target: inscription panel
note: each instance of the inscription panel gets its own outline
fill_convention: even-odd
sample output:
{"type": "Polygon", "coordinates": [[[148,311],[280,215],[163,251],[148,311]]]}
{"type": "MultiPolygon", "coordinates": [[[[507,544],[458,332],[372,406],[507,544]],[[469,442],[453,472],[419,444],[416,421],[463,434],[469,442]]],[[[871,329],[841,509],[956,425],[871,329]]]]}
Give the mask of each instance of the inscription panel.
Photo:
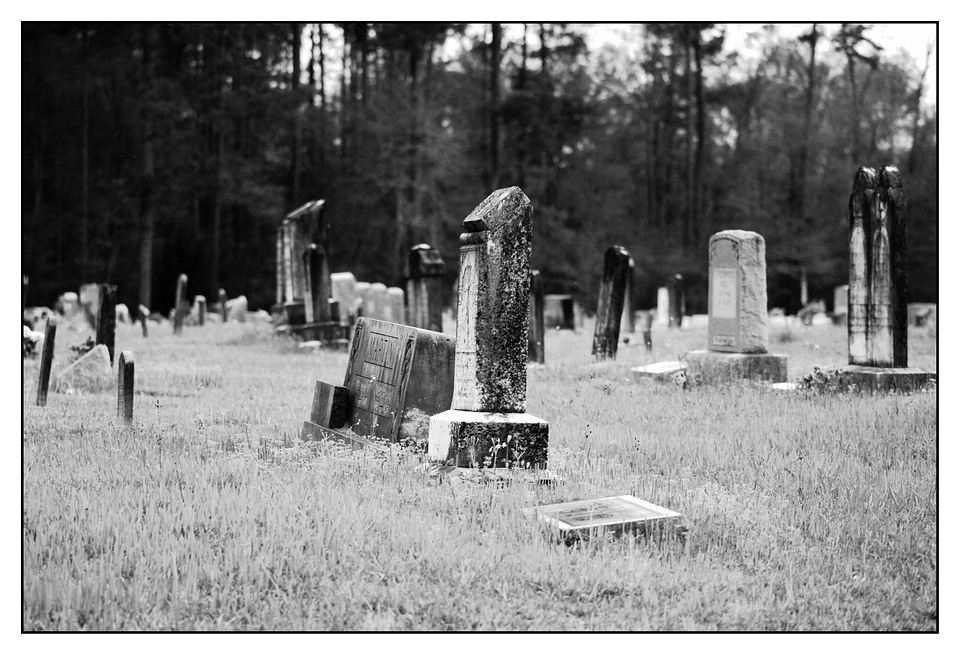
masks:
{"type": "Polygon", "coordinates": [[[740,338],[740,267],[737,241],[726,238],[714,240],[710,245],[709,303],[708,338],[708,349],[726,352],[739,352],[741,347],[740,338]]]}

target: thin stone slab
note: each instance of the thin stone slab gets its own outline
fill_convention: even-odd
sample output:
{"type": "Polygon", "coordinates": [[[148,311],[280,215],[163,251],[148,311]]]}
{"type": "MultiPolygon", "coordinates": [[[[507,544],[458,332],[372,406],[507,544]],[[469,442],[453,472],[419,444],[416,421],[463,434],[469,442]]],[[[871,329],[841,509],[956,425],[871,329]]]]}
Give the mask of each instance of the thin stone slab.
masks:
{"type": "Polygon", "coordinates": [[[523,510],[525,515],[557,530],[563,538],[591,538],[607,532],[617,535],[625,533],[648,533],[653,530],[660,530],[678,523],[682,520],[682,514],[629,495],[622,495],[597,499],[583,500],[540,506],[523,510]]]}
{"type": "Polygon", "coordinates": [[[634,379],[648,379],[667,380],[671,379],[678,373],[686,369],[686,364],[681,361],[674,360],[672,361],[665,361],[639,367],[631,368],[631,373],[634,379]]]}
{"type": "Polygon", "coordinates": [[[526,413],[493,413],[457,410],[450,410],[431,417],[429,431],[429,459],[460,467],[526,467],[541,468],[546,465],[548,450],[548,425],[546,421],[526,413]]]}
{"type": "Polygon", "coordinates": [[[108,348],[104,344],[100,344],[71,364],[57,375],[54,387],[55,391],[63,393],[98,392],[110,388],[113,382],[113,377],[108,348]]]}
{"type": "Polygon", "coordinates": [[[937,379],[937,373],[914,368],[879,367],[855,365],[847,365],[839,369],[838,387],[842,390],[848,391],[852,389],[868,392],[878,392],[882,393],[895,392],[913,392],[922,390],[937,379]]]}
{"type": "Polygon", "coordinates": [[[706,350],[688,351],[684,356],[687,366],[688,375],[698,376],[701,381],[708,383],[719,383],[741,379],[750,379],[774,382],[787,382],[787,355],[760,353],[722,353],[706,350]]]}
{"type": "Polygon", "coordinates": [[[768,319],[766,281],[765,244],[762,236],[754,232],[742,230],[725,230],[712,235],[709,245],[709,263],[708,308],[709,314],[708,337],[708,349],[713,351],[737,353],[766,353],[768,348],[768,319]]]}

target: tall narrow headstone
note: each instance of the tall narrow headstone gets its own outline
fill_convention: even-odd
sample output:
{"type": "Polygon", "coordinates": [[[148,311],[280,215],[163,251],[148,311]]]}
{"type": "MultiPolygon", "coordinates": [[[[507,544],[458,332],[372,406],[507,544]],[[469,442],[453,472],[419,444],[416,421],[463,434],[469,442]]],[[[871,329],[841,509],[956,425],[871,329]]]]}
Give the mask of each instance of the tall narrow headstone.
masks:
{"type": "Polygon", "coordinates": [[[407,270],[407,285],[408,323],[413,326],[442,333],[443,289],[443,279],[445,272],[445,264],[438,250],[425,243],[421,243],[413,247],[408,255],[407,270]]]}
{"type": "Polygon", "coordinates": [[[627,250],[621,246],[612,246],[607,249],[604,259],[603,275],[600,287],[592,351],[592,355],[596,360],[615,359],[617,353],[621,318],[629,269],[630,256],[627,250]]]}
{"type": "Polygon", "coordinates": [[[669,325],[669,301],[670,299],[668,287],[659,287],[657,291],[657,298],[656,319],[655,321],[657,325],[665,326],[669,325]]]}
{"type": "Polygon", "coordinates": [[[197,295],[194,300],[197,310],[197,325],[201,327],[205,326],[206,314],[206,298],[202,295],[197,295]]]}
{"type": "Polygon", "coordinates": [[[227,295],[224,289],[221,287],[218,291],[218,301],[221,323],[227,323],[227,295]]]}
{"type": "Polygon", "coordinates": [[[108,349],[111,366],[113,365],[114,359],[116,324],[116,302],[117,286],[110,284],[100,284],[99,289],[100,304],[97,321],[96,344],[104,344],[108,349]]]}
{"type": "Polygon", "coordinates": [[[682,321],[685,314],[685,295],[684,280],[682,274],[675,274],[668,282],[668,293],[669,317],[668,321],[669,327],[678,328],[682,327],[682,321]]]}
{"type": "Polygon", "coordinates": [[[54,351],[57,326],[56,318],[50,317],[47,322],[44,339],[39,370],[36,404],[38,406],[45,406],[46,404],[54,351]]]}
{"type": "Polygon", "coordinates": [[[286,286],[284,254],[285,240],[285,231],[281,226],[276,233],[276,271],[275,275],[276,281],[276,304],[281,307],[284,301],[286,286]]]}
{"type": "Polygon", "coordinates": [[[544,299],[542,278],[539,271],[533,270],[531,274],[529,310],[528,351],[528,361],[540,364],[545,364],[544,338],[545,334],[544,325],[544,299]]]}
{"type": "Polygon", "coordinates": [[[134,386],[134,380],[135,368],[134,357],[132,351],[121,351],[118,364],[118,416],[126,426],[131,426],[133,422],[134,386]]]}
{"type": "Polygon", "coordinates": [[[178,279],[176,290],[174,313],[173,326],[174,335],[182,332],[185,316],[187,309],[187,302],[186,298],[187,290],[188,278],[186,274],[181,274],[178,279]]]}
{"type": "Polygon", "coordinates": [[[876,189],[876,174],[872,168],[860,168],[855,176],[853,187],[849,202],[850,218],[849,257],[848,343],[849,363],[857,365],[870,365],[867,341],[868,325],[869,270],[868,237],[870,215],[876,189]]]}
{"type": "Polygon", "coordinates": [[[492,192],[464,221],[465,233],[461,234],[455,374],[451,410],[430,417],[429,454],[432,459],[446,461],[458,466],[544,466],[547,458],[548,424],[526,412],[526,376],[530,273],[530,260],[532,248],[532,207],[529,200],[517,186],[492,192]]]}
{"type": "Polygon", "coordinates": [[[634,260],[631,256],[629,260],[625,286],[623,308],[621,316],[620,335],[628,335],[635,332],[635,314],[632,299],[634,270],[635,266],[634,260]]]}

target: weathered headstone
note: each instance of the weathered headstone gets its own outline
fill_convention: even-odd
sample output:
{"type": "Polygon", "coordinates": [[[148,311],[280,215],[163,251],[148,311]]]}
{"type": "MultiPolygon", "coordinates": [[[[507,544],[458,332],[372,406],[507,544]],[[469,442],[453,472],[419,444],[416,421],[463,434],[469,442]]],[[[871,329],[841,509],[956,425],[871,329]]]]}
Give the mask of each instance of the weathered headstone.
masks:
{"type": "Polygon", "coordinates": [[[631,256],[629,259],[624,292],[624,299],[619,332],[621,336],[635,333],[635,316],[632,299],[633,285],[633,280],[635,265],[633,258],[631,256]]]}
{"type": "Polygon", "coordinates": [[[670,302],[669,290],[668,287],[659,287],[657,291],[657,299],[656,318],[655,323],[659,326],[669,326],[670,302]]]}
{"type": "Polygon", "coordinates": [[[91,328],[96,329],[100,301],[99,296],[99,285],[95,283],[87,283],[81,285],[79,295],[79,303],[83,310],[84,317],[91,328]]]}
{"type": "Polygon", "coordinates": [[[64,393],[91,392],[99,392],[109,388],[112,377],[112,369],[107,346],[99,344],[56,375],[54,388],[57,392],[64,393]]]}
{"type": "Polygon", "coordinates": [[[108,350],[111,366],[112,366],[114,359],[116,324],[116,302],[117,286],[110,284],[100,284],[99,289],[99,296],[100,300],[96,333],[96,343],[105,345],[108,350]]]}
{"type": "Polygon", "coordinates": [[[331,438],[349,441],[354,434],[364,438],[376,437],[394,442],[407,439],[423,440],[427,438],[429,416],[449,409],[453,392],[455,341],[451,336],[361,316],[355,326],[344,383],[347,390],[347,420],[344,428],[352,433],[336,433],[312,421],[305,421],[301,437],[305,439],[331,438]]]}
{"type": "Polygon", "coordinates": [[[846,325],[848,309],[849,285],[840,285],[834,288],[834,307],[833,314],[835,323],[846,325]]]}
{"type": "Polygon", "coordinates": [[[689,351],[685,356],[689,368],[706,380],[717,381],[740,378],[756,378],[774,382],[787,381],[787,359],[785,355],[768,354],[768,319],[766,281],[765,244],[762,236],[754,232],[739,230],[726,230],[714,234],[709,241],[708,324],[708,351],[689,351]]]}
{"type": "Polygon", "coordinates": [[[186,298],[187,290],[188,278],[186,274],[181,274],[178,279],[176,290],[173,323],[173,330],[174,334],[181,334],[188,306],[186,298]]]}
{"type": "Polygon", "coordinates": [[[220,288],[218,291],[218,305],[221,323],[227,323],[227,295],[224,289],[220,288]]]}
{"type": "Polygon", "coordinates": [[[575,327],[574,304],[572,296],[563,294],[546,294],[544,297],[544,323],[546,329],[566,329],[573,330],[575,327]]]}
{"type": "Polygon", "coordinates": [[[419,328],[442,332],[442,312],[443,308],[442,295],[445,264],[438,250],[424,243],[413,246],[408,256],[407,269],[407,282],[408,324],[419,328]]]}
{"type": "Polygon", "coordinates": [[[643,313],[643,335],[645,350],[649,352],[653,350],[652,333],[652,325],[654,317],[654,311],[648,311],[643,313]]]}
{"type": "Polygon", "coordinates": [[[205,326],[206,318],[206,311],[207,309],[205,296],[201,295],[197,295],[194,300],[195,308],[196,306],[197,325],[201,327],[205,326]]]}
{"type": "Polygon", "coordinates": [[[538,270],[532,270],[531,275],[529,309],[528,350],[528,361],[540,364],[545,364],[544,338],[545,334],[544,323],[544,299],[542,278],[538,270]]]}
{"type": "Polygon", "coordinates": [[[600,287],[594,336],[592,350],[592,355],[596,360],[615,359],[618,347],[619,333],[629,269],[630,256],[627,250],[621,246],[612,246],[607,249],[604,259],[603,275],[600,287]]]}
{"type": "Polygon", "coordinates": [[[121,351],[118,364],[118,416],[126,426],[131,426],[133,422],[134,386],[135,365],[132,351],[121,351]]]}
{"type": "Polygon", "coordinates": [[[350,325],[354,323],[357,317],[356,311],[358,295],[357,288],[357,281],[354,275],[349,272],[338,272],[331,275],[331,293],[333,300],[339,303],[340,317],[341,322],[350,325]]]}
{"type": "Polygon", "coordinates": [[[668,323],[669,327],[676,328],[682,327],[683,318],[686,312],[685,307],[685,295],[684,280],[682,274],[675,274],[668,282],[668,298],[669,312],[668,323]]]}
{"type": "Polygon", "coordinates": [[[545,466],[548,452],[548,424],[526,412],[526,375],[530,272],[532,244],[532,207],[529,200],[517,186],[494,191],[463,221],[465,233],[461,234],[456,351],[456,370],[451,410],[430,417],[429,457],[458,466],[545,466]]]}
{"type": "Polygon", "coordinates": [[[245,295],[242,295],[227,301],[228,311],[228,320],[243,323],[245,323],[247,319],[248,309],[248,302],[245,295]]]}
{"type": "Polygon", "coordinates": [[[406,323],[404,301],[404,290],[398,287],[388,287],[386,291],[387,297],[387,320],[391,322],[403,324],[406,323]]]}
{"type": "Polygon", "coordinates": [[[634,534],[639,533],[649,534],[655,530],[660,531],[680,522],[683,516],[679,513],[653,504],[633,496],[620,496],[568,502],[542,506],[523,510],[526,516],[534,518],[559,532],[559,536],[564,539],[588,539],[608,532],[617,535],[624,533],[634,534]]]}
{"type": "Polygon", "coordinates": [[[372,297],[372,287],[371,283],[363,281],[357,281],[355,286],[357,295],[355,307],[355,313],[357,317],[364,316],[370,318],[375,318],[374,313],[374,303],[372,297]]]}
{"type": "Polygon", "coordinates": [[[389,320],[387,314],[387,308],[388,302],[386,285],[380,282],[376,282],[371,284],[369,296],[371,303],[370,314],[364,314],[370,317],[380,320],[389,320]]]}
{"type": "Polygon", "coordinates": [[[314,398],[311,413],[311,422],[324,427],[335,429],[343,427],[347,421],[349,412],[348,395],[349,391],[346,386],[335,385],[317,380],[314,398]]]}
{"type": "Polygon", "coordinates": [[[304,302],[305,310],[305,319],[307,323],[326,323],[331,321],[330,310],[331,285],[328,262],[323,249],[316,244],[311,243],[305,250],[303,254],[303,263],[306,281],[304,302]]]}
{"type": "Polygon", "coordinates": [[[36,404],[38,406],[45,406],[47,399],[54,351],[57,326],[57,320],[51,317],[47,322],[43,343],[39,371],[36,404]]]}
{"type": "Polygon", "coordinates": [[[907,345],[908,333],[908,311],[906,301],[906,250],[907,204],[899,171],[895,166],[885,166],[878,177],[874,168],[861,167],[855,175],[850,202],[848,333],[849,365],[840,369],[840,386],[845,387],[856,386],[864,390],[885,390],[908,391],[924,386],[934,374],[908,367],[907,345]]]}

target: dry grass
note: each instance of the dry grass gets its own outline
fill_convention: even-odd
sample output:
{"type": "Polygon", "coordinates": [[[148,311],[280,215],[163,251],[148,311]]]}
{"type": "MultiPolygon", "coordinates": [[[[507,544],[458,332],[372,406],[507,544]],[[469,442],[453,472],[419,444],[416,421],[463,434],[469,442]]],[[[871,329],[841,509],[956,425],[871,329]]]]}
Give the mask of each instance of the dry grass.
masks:
{"type": "MultiPolygon", "coordinates": [[[[906,630],[937,631],[937,396],[836,396],[776,393],[751,384],[689,388],[628,382],[629,367],[673,357],[706,344],[705,331],[654,331],[655,353],[622,345],[617,362],[592,363],[589,334],[548,333],[546,366],[528,369],[528,412],[550,421],[550,469],[564,480],[555,487],[481,485],[454,479],[440,484],[423,471],[418,454],[382,447],[353,452],[328,444],[300,442],[296,435],[310,408],[314,380],[342,381],[345,353],[300,353],[256,324],[187,328],[179,339],[158,327],[144,341],[135,327],[120,325],[117,346],[136,352],[136,430],[117,427],[115,394],[51,395],[45,408],[34,407],[36,362],[25,364],[23,439],[23,629],[28,630],[906,630]],[[609,540],[564,547],[521,516],[524,506],[628,493],[683,513],[689,531],[687,541],[609,540]]],[[[819,366],[845,364],[845,332],[839,328],[808,328],[782,339],[774,330],[771,351],[788,354],[791,380],[819,366]]],[[[910,330],[911,365],[936,370],[935,333],[910,330]]],[[[58,333],[59,362],[77,335],[58,333]]]]}

